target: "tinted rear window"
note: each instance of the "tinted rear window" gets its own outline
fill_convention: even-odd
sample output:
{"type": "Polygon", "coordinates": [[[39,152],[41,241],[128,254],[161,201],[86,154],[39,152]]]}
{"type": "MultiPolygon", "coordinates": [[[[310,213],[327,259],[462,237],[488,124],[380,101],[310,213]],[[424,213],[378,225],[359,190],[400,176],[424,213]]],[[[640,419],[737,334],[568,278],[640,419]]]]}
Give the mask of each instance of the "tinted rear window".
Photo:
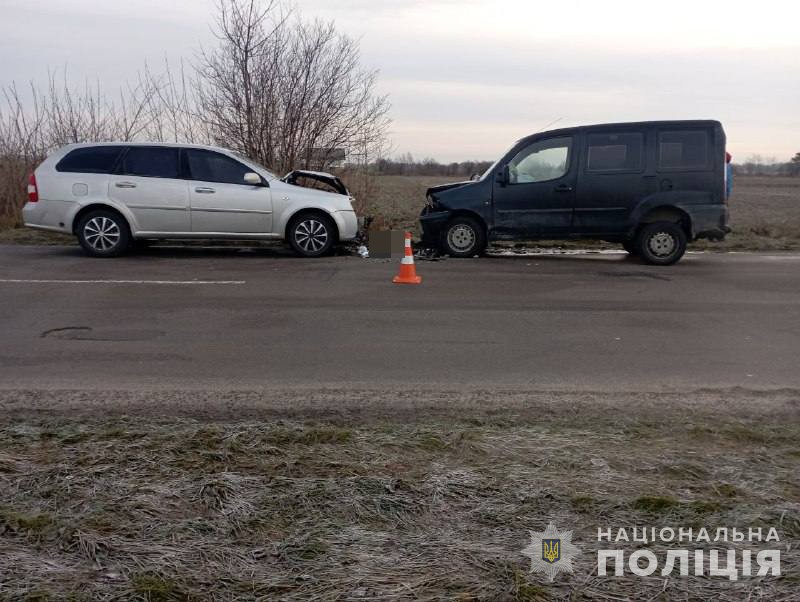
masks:
{"type": "Polygon", "coordinates": [[[636,171],[641,170],[642,164],[643,136],[639,133],[627,133],[615,134],[592,134],[588,136],[588,146],[587,171],[597,172],[636,171]]]}
{"type": "Polygon", "coordinates": [[[125,175],[176,179],[180,177],[179,168],[178,149],[165,147],[143,147],[135,146],[129,148],[122,160],[118,173],[125,175]]]}
{"type": "Polygon", "coordinates": [[[69,172],[106,174],[112,171],[123,148],[122,146],[99,146],[79,148],[71,151],[64,157],[60,160],[56,166],[56,170],[60,172],[69,172]]]}
{"type": "Polygon", "coordinates": [[[659,151],[658,166],[662,169],[702,169],[708,167],[708,159],[709,137],[707,131],[683,131],[663,132],[659,133],[659,151]]]}
{"type": "Polygon", "coordinates": [[[199,149],[186,149],[186,153],[191,179],[198,181],[237,184],[245,184],[244,175],[253,170],[231,158],[216,152],[199,149]]]}

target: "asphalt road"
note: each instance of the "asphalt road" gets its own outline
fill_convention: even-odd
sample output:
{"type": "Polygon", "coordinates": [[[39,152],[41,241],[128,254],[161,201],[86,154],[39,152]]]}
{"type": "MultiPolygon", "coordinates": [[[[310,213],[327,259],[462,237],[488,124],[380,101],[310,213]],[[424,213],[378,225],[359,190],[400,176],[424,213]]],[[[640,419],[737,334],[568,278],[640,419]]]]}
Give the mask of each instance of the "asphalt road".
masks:
{"type": "Polygon", "coordinates": [[[345,256],[303,261],[274,250],[153,249],[117,260],[94,260],[72,247],[0,246],[0,389],[164,390],[325,389],[385,388],[398,394],[423,389],[512,389],[546,391],[677,391],[742,387],[749,389],[800,389],[800,254],[692,254],[675,267],[653,268],[621,255],[506,257],[417,263],[422,286],[392,285],[398,262],[345,256]]]}

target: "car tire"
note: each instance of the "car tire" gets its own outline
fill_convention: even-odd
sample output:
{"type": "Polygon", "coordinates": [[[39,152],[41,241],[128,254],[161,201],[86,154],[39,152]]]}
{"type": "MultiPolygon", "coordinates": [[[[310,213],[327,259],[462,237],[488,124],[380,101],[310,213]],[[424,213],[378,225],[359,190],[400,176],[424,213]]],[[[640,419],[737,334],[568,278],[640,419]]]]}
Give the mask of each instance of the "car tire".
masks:
{"type": "Polygon", "coordinates": [[[650,224],[646,224],[640,229],[636,241],[636,246],[639,256],[646,262],[653,265],[671,265],[679,261],[686,251],[687,241],[687,236],[680,224],[672,222],[657,222],[650,224]]]}
{"type": "Polygon", "coordinates": [[[336,242],[337,232],[335,224],[329,216],[320,212],[306,213],[292,218],[287,229],[287,237],[292,248],[297,255],[310,258],[322,256],[330,252],[336,242]]]}
{"type": "Polygon", "coordinates": [[[635,240],[628,240],[622,242],[622,246],[627,253],[633,256],[638,256],[639,254],[637,245],[635,240]]]}
{"type": "Polygon", "coordinates": [[[114,211],[104,210],[96,210],[88,213],[82,217],[78,225],[76,232],[80,245],[89,256],[102,258],[118,257],[127,251],[131,243],[131,237],[129,225],[123,216],[114,211]]]}
{"type": "Polygon", "coordinates": [[[484,253],[486,246],[486,234],[483,225],[476,219],[465,216],[459,216],[449,221],[445,228],[441,231],[440,248],[444,253],[456,258],[472,257],[484,253]]]}

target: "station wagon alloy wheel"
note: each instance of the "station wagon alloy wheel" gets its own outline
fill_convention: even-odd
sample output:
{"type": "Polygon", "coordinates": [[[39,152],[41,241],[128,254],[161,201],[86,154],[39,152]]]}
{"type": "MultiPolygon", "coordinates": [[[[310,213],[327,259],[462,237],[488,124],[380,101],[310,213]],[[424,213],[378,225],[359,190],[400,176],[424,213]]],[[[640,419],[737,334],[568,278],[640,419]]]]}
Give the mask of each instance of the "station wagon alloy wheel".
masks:
{"type": "Polygon", "coordinates": [[[667,257],[673,253],[677,245],[675,238],[669,232],[658,232],[650,238],[648,244],[650,249],[653,254],[659,257],[667,257]]]}
{"type": "Polygon", "coordinates": [[[130,229],[124,217],[112,210],[99,209],[88,213],[81,218],[75,230],[80,244],[90,256],[103,258],[116,257],[125,253],[132,241],[130,229]]]}
{"type": "Polygon", "coordinates": [[[121,237],[121,231],[119,225],[114,221],[107,217],[100,216],[90,219],[84,226],[83,231],[86,242],[95,250],[101,252],[106,252],[112,249],[118,245],[121,237]]]}
{"type": "Polygon", "coordinates": [[[329,234],[325,225],[320,221],[313,219],[307,219],[299,223],[295,229],[294,236],[297,245],[303,249],[306,253],[315,254],[320,252],[326,245],[329,238],[329,234]]]}
{"type": "Polygon", "coordinates": [[[338,241],[338,234],[337,225],[332,218],[322,211],[309,211],[293,217],[287,227],[287,239],[296,254],[302,257],[320,257],[328,253],[338,241]]]}

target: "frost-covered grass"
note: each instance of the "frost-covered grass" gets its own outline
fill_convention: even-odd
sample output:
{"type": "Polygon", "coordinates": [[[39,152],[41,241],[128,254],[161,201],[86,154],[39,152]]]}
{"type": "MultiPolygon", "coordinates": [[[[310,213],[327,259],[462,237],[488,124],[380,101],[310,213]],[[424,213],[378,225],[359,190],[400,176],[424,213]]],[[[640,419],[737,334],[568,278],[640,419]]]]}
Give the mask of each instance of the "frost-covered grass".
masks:
{"type": "Polygon", "coordinates": [[[749,395],[737,392],[690,396],[642,394],[617,398],[559,395],[476,400],[466,404],[333,407],[327,412],[301,406],[235,419],[213,413],[206,417],[160,418],[144,413],[99,418],[83,412],[73,416],[5,415],[0,422],[0,597],[11,599],[161,600],[548,599],[641,599],[796,600],[800,563],[796,553],[783,553],[783,576],[740,581],[703,577],[598,578],[595,568],[597,527],[647,526],[776,527],[786,547],[800,544],[800,433],[796,392],[749,395]],[[519,551],[529,543],[528,530],[542,530],[551,521],[576,533],[573,540],[582,551],[574,575],[559,577],[553,585],[529,571],[529,561],[519,551]]]}

